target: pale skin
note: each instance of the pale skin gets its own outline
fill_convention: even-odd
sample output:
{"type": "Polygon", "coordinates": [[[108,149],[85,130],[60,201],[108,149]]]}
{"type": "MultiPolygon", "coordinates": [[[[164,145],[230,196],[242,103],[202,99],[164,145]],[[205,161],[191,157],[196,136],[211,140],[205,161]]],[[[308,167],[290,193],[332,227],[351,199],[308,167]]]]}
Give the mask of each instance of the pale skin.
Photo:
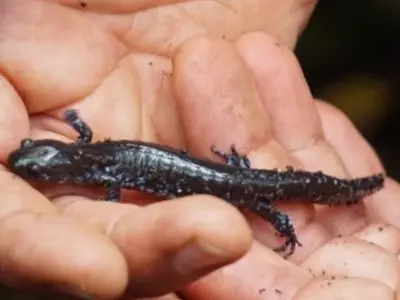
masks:
{"type": "MultiPolygon", "coordinates": [[[[210,157],[209,145],[215,144],[226,151],[233,142],[241,152],[247,153],[254,167],[265,168],[283,167],[288,164],[312,170],[317,169],[341,177],[369,175],[384,170],[378,157],[345,116],[337,109],[312,97],[298,63],[291,50],[314,8],[315,1],[252,1],[252,5],[244,5],[245,1],[131,1],[89,0],[83,9],[77,1],[6,1],[0,1],[0,88],[1,100],[0,121],[0,158],[4,165],[8,153],[25,137],[73,139],[76,134],[61,121],[62,112],[69,107],[77,108],[94,131],[96,140],[107,137],[146,140],[188,149],[196,154],[210,157]]],[[[157,203],[135,193],[124,194],[123,204],[94,201],[83,196],[60,196],[61,190],[45,189],[40,192],[8,172],[3,164],[0,180],[2,195],[0,199],[0,280],[11,285],[45,285],[68,293],[92,296],[96,299],[139,298],[158,296],[162,299],[179,299],[176,290],[187,299],[338,299],[395,299],[400,271],[397,256],[400,250],[399,185],[391,179],[386,180],[385,189],[358,206],[338,208],[316,208],[304,203],[285,203],[278,206],[292,217],[302,246],[287,262],[270,249],[281,243],[266,222],[247,213],[242,214],[231,206],[214,197],[198,196],[157,203]]]]}

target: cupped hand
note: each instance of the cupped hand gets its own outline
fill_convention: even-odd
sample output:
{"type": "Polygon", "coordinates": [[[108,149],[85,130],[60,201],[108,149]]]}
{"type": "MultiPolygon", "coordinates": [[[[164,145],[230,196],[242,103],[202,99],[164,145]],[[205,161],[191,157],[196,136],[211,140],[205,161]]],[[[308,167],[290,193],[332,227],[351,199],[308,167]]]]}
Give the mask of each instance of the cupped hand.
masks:
{"type": "MultiPolygon", "coordinates": [[[[245,32],[259,30],[273,34],[292,48],[316,1],[252,1],[251,5],[244,1],[201,2],[157,1],[44,1],[32,0],[16,1],[6,0],[0,2],[0,88],[2,97],[0,115],[1,162],[5,164],[8,153],[19,145],[20,140],[25,137],[71,139],[75,138],[75,133],[59,119],[66,107],[75,107],[94,130],[96,140],[104,137],[147,140],[178,147],[184,147],[199,154],[209,147],[209,138],[203,140],[196,124],[193,128],[188,120],[197,107],[188,110],[185,94],[177,102],[175,95],[190,78],[181,74],[195,75],[182,70],[179,61],[172,63],[171,59],[185,42],[196,36],[206,34],[223,39],[235,40],[245,32]]],[[[201,196],[139,207],[131,204],[100,203],[84,197],[61,196],[63,191],[45,190],[38,191],[22,180],[9,173],[4,165],[0,174],[2,194],[0,209],[0,277],[2,282],[20,286],[48,287],[78,295],[104,299],[118,297],[124,294],[138,296],[160,295],[171,291],[243,256],[251,245],[251,232],[242,215],[234,208],[218,199],[201,196]]],[[[224,135],[227,140],[234,139],[223,134],[223,123],[217,123],[215,132],[222,132],[221,136],[211,135],[221,144],[224,135]]],[[[143,204],[143,196],[127,195],[126,201],[143,204]]],[[[200,74],[211,89],[216,82],[200,74]]],[[[214,89],[216,99],[228,91],[214,89]]],[[[200,117],[210,126],[207,113],[200,117]]]]}
{"type": "MultiPolygon", "coordinates": [[[[288,165],[313,171],[319,170],[341,178],[366,176],[383,171],[383,167],[374,151],[343,113],[331,105],[312,97],[298,63],[290,49],[263,33],[250,33],[237,40],[234,47],[218,40],[196,39],[185,45],[174,59],[176,68],[174,82],[183,116],[187,136],[199,136],[203,138],[190,140],[190,148],[201,149],[203,154],[208,153],[207,145],[216,142],[227,150],[229,143],[235,143],[238,149],[247,154],[254,168],[281,168],[288,165]]],[[[388,177],[385,182],[385,188],[357,205],[337,207],[315,206],[306,203],[288,202],[276,205],[290,216],[295,225],[299,240],[303,244],[287,262],[271,250],[282,242],[273,232],[267,222],[251,214],[246,214],[256,239],[248,253],[240,260],[211,274],[184,288],[181,292],[185,299],[297,299],[393,299],[397,296],[400,272],[398,256],[400,249],[399,213],[400,209],[400,186],[388,177]]]]}
{"type": "MultiPolygon", "coordinates": [[[[1,122],[2,160],[25,136],[40,137],[73,138],[75,133],[58,120],[66,107],[75,106],[94,130],[96,139],[107,137],[149,140],[178,147],[184,147],[197,154],[209,156],[209,145],[214,144],[224,149],[234,142],[242,152],[249,153],[253,166],[267,168],[291,164],[309,169],[319,169],[341,177],[365,175],[380,171],[382,167],[373,152],[342,114],[325,104],[313,101],[294,58],[283,44],[292,47],[314,3],[302,4],[291,1],[255,1],[245,6],[245,2],[208,2],[164,3],[161,7],[149,2],[137,2],[130,7],[110,1],[78,3],[69,1],[71,9],[50,2],[30,1],[17,4],[13,1],[2,1],[0,59],[3,99],[1,122]],[[191,38],[204,33],[236,41],[236,48],[218,38],[199,38],[182,45],[191,38]],[[277,37],[272,39],[260,34],[240,35],[244,32],[256,30],[267,32],[277,37]]],[[[135,296],[156,295],[171,291],[241,257],[250,247],[250,233],[243,219],[237,211],[220,200],[201,196],[154,204],[145,207],[92,201],[81,197],[47,195],[52,201],[9,173],[1,172],[4,196],[1,204],[0,255],[2,279],[13,284],[44,284],[72,292],[107,298],[117,297],[127,289],[135,296]]],[[[187,299],[261,299],[265,298],[296,299],[328,298],[344,290],[349,292],[348,297],[364,295],[363,299],[388,299],[396,288],[398,240],[396,202],[399,193],[397,184],[388,180],[387,188],[361,205],[350,208],[315,208],[305,204],[286,204],[279,206],[293,218],[302,246],[288,263],[269,249],[280,243],[267,223],[253,216],[247,216],[258,242],[253,242],[251,251],[240,261],[181,289],[180,293],[187,299]],[[375,222],[388,223],[393,226],[374,225],[375,222]]],[[[127,195],[126,200],[139,201],[138,195],[127,195]]]]}

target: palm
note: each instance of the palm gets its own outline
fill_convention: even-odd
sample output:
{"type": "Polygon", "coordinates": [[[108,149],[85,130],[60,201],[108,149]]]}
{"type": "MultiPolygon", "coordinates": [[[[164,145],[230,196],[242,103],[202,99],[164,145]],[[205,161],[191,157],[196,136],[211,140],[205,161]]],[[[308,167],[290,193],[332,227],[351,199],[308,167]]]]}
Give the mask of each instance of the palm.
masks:
{"type": "MultiPolygon", "coordinates": [[[[330,116],[335,115],[324,108],[318,112],[291,56],[271,40],[261,35],[242,36],[243,32],[260,30],[271,34],[291,48],[314,5],[302,8],[291,1],[253,1],[251,5],[245,5],[246,1],[196,2],[173,3],[158,7],[149,1],[122,7],[112,1],[97,7],[89,2],[86,8],[77,7],[73,10],[51,3],[30,0],[21,6],[12,1],[3,1],[2,6],[7,8],[8,16],[1,21],[15,26],[1,26],[0,34],[6,37],[0,46],[0,63],[2,71],[13,87],[5,82],[3,96],[8,115],[2,117],[13,131],[3,131],[2,138],[5,148],[2,158],[24,137],[30,133],[35,139],[56,134],[73,137],[74,133],[53,120],[67,107],[76,106],[94,131],[96,140],[105,137],[148,140],[185,148],[200,155],[210,156],[209,145],[216,144],[223,148],[234,142],[242,152],[249,152],[254,166],[268,168],[293,164],[312,169],[320,169],[339,176],[354,175],[366,175],[380,170],[380,165],[367,146],[357,139],[353,149],[337,137],[343,136],[330,116]],[[197,39],[182,45],[193,37],[205,33],[216,39],[197,39]],[[275,76],[282,68],[288,59],[289,70],[281,76],[275,76]],[[235,49],[221,39],[237,40],[235,49]],[[324,132],[319,118],[321,112],[324,118],[324,132]],[[23,108],[15,90],[23,96],[23,108]],[[331,144],[325,142],[324,133],[331,144]]],[[[287,265],[267,247],[255,243],[249,254],[239,262],[186,287],[182,292],[193,299],[207,299],[211,295],[219,299],[232,299],[232,291],[237,299],[247,299],[271,289],[285,290],[287,298],[310,279],[312,275],[293,265],[287,265]],[[288,281],[276,282],[282,273],[288,281]]],[[[346,235],[366,227],[369,221],[362,206],[318,211],[314,219],[315,208],[304,204],[290,204],[286,206],[296,223],[300,240],[304,245],[293,258],[296,263],[305,260],[316,271],[324,267],[332,247],[321,248],[321,253],[309,256],[311,252],[340,233],[346,235]]],[[[124,255],[132,279],[141,265],[131,257],[127,237],[114,228],[115,216],[126,214],[125,207],[109,206],[74,197],[61,197],[53,201],[63,215],[82,220],[106,232],[124,255]]],[[[249,215],[253,231],[262,245],[275,246],[279,242],[265,222],[249,215]]],[[[100,295],[116,293],[125,282],[122,263],[110,249],[102,255],[112,257],[121,265],[113,264],[120,281],[94,288],[100,295]]],[[[246,234],[240,224],[230,224],[232,232],[225,232],[225,238],[244,242],[246,234]]],[[[135,228],[129,218],[120,218],[119,227],[135,228]]],[[[244,251],[243,246],[231,251],[232,260],[244,251]]],[[[98,264],[111,274],[112,270],[103,259],[98,264]]],[[[397,252],[397,247],[382,242],[384,248],[397,252]]],[[[89,248],[91,241],[84,241],[77,243],[89,248]]],[[[375,207],[373,201],[368,208],[371,216],[375,207]]],[[[145,285],[138,293],[147,293],[149,288],[145,285]]],[[[100,273],[97,282],[105,282],[100,273]]],[[[43,204],[45,211],[53,209],[43,204]]],[[[134,287],[138,282],[128,282],[134,287]]]]}
{"type": "Polygon", "coordinates": [[[291,7],[289,3],[283,2],[277,5],[270,1],[259,1],[250,6],[244,5],[243,1],[199,2],[174,3],[167,5],[159,6],[151,1],[142,1],[139,5],[135,4],[119,6],[114,1],[106,2],[99,6],[89,3],[83,9],[77,0],[75,10],[48,3],[32,0],[20,5],[13,4],[13,1],[3,1],[2,5],[7,13],[7,18],[3,18],[4,24],[14,26],[3,26],[2,35],[11,39],[2,48],[2,66],[5,73],[15,85],[17,90],[24,95],[24,101],[29,113],[48,113],[55,108],[72,104],[76,101],[83,101],[91,114],[101,113],[100,107],[106,108],[107,113],[102,114],[105,123],[113,122],[115,129],[95,128],[98,134],[156,139],[158,134],[169,143],[178,144],[182,143],[182,133],[179,124],[171,124],[171,120],[178,119],[170,87],[171,58],[182,43],[199,34],[210,33],[215,36],[236,39],[245,31],[258,30],[274,33],[283,41],[290,45],[294,44],[300,27],[313,7],[291,7]],[[15,22],[19,19],[24,19],[23,23],[15,22]],[[48,26],[42,26],[44,21],[48,26]]]}

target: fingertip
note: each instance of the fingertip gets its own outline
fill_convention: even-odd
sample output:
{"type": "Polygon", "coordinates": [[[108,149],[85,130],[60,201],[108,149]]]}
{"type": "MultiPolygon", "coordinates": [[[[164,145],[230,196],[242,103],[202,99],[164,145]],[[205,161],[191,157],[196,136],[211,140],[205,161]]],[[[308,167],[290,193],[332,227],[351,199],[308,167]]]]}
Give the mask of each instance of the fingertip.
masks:
{"type": "Polygon", "coordinates": [[[209,249],[224,258],[228,262],[236,260],[244,255],[250,249],[252,242],[252,232],[246,220],[236,207],[223,201],[223,200],[207,196],[197,196],[193,198],[193,205],[196,204],[206,209],[202,215],[196,215],[197,227],[196,225],[198,243],[209,249]]]}
{"type": "MultiPolygon", "coordinates": [[[[238,259],[242,256],[250,249],[252,242],[252,232],[245,218],[236,207],[217,198],[203,195],[194,196],[177,199],[172,202],[161,202],[149,207],[142,212],[144,214],[152,214],[157,215],[154,225],[154,232],[164,232],[175,236],[169,238],[170,243],[166,246],[172,248],[185,247],[188,243],[195,244],[205,252],[217,257],[222,263],[226,264],[238,259]]],[[[164,251],[169,251],[165,247],[164,251]]]]}
{"type": "Polygon", "coordinates": [[[35,214],[27,212],[21,212],[2,219],[0,234],[0,260],[2,264],[3,277],[6,282],[10,279],[23,285],[30,284],[52,286],[56,289],[75,295],[83,295],[105,299],[115,298],[122,295],[127,285],[127,268],[123,256],[113,244],[95,230],[57,215],[49,214],[35,214]]]}
{"type": "Polygon", "coordinates": [[[252,241],[251,231],[244,218],[237,209],[219,199],[200,195],[156,203],[134,211],[122,217],[113,227],[110,236],[125,254],[129,267],[130,281],[130,293],[137,297],[155,297],[173,291],[221,267],[231,263],[242,257],[250,248],[252,241]]]}

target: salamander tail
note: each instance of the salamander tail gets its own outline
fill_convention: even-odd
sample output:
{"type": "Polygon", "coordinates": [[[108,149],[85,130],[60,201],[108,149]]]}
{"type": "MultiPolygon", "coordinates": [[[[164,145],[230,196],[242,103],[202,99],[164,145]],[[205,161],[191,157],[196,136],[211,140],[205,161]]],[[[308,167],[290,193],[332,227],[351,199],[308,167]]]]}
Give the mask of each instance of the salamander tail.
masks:
{"type": "Polygon", "coordinates": [[[312,188],[308,187],[309,193],[309,199],[312,199],[313,203],[329,205],[338,205],[359,203],[362,199],[373,194],[383,188],[384,184],[384,174],[380,173],[369,176],[351,179],[340,179],[322,174],[320,171],[312,176],[313,181],[310,180],[312,188]]]}
{"type": "Polygon", "coordinates": [[[355,179],[351,180],[351,185],[354,189],[354,191],[356,198],[363,198],[372,194],[378,191],[383,188],[384,184],[384,175],[383,173],[379,173],[371,176],[355,179]]]}

